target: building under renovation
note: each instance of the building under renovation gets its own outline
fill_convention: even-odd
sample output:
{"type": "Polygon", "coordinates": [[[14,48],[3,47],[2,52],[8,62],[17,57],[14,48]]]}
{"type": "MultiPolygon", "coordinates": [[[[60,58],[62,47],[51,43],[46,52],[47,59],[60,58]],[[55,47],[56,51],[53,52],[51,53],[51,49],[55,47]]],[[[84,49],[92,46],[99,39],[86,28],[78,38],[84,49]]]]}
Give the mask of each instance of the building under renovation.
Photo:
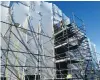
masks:
{"type": "Polygon", "coordinates": [[[0,11],[1,17],[0,24],[1,24],[0,28],[1,32],[0,33],[1,43],[0,48],[1,46],[0,60],[1,58],[1,75],[0,73],[1,80],[70,80],[100,80],[98,73],[98,67],[99,67],[97,63],[96,52],[95,46],[89,39],[86,35],[83,21],[80,19],[75,15],[73,15],[73,21],[70,21],[70,18],[69,18],[54,4],[48,2],[24,1],[7,1],[3,2],[4,1],[0,2],[1,12],[0,11]],[[81,25],[78,25],[74,19],[76,18],[80,21],[81,25]]]}

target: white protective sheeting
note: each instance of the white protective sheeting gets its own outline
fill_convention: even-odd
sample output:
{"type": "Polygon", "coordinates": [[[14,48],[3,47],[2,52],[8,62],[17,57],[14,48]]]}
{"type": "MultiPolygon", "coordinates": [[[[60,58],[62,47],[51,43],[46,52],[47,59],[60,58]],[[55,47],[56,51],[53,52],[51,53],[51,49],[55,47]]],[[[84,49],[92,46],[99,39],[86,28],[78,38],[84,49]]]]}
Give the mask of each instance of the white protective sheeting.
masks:
{"type": "Polygon", "coordinates": [[[62,19],[62,12],[54,3],[53,6],[53,14],[54,24],[59,23],[59,21],[63,20],[62,19]]]}
{"type": "MultiPolygon", "coordinates": [[[[1,32],[2,36],[1,40],[2,38],[2,43],[1,45],[2,49],[7,49],[15,51],[26,51],[25,47],[24,47],[14,35],[15,34],[19,39],[20,39],[20,37],[18,33],[16,28],[15,27],[15,26],[8,25],[7,23],[12,24],[12,25],[14,24],[12,19],[14,18],[11,19],[12,9],[11,11],[12,6],[10,6],[12,4],[13,6],[13,1],[12,3],[10,2],[2,2],[2,6],[0,7],[2,7],[1,14],[2,16],[1,21],[6,22],[6,23],[1,23],[1,27],[2,25],[1,30],[2,30],[1,32]],[[4,6],[8,6],[8,7],[6,7],[4,6]],[[11,8],[8,8],[9,6],[11,8]],[[11,30],[13,32],[11,33],[11,30]],[[8,46],[9,43],[9,48],[8,46]],[[12,33],[15,33],[13,34],[12,33]]],[[[21,78],[23,75],[22,76],[23,72],[23,68],[21,67],[13,67],[16,66],[24,66],[25,64],[25,59],[26,59],[25,55],[24,55],[21,53],[17,52],[13,52],[9,51],[9,53],[7,50],[7,52],[3,50],[2,53],[3,53],[2,56],[2,63],[0,64],[5,65],[6,65],[6,64],[10,66],[7,66],[7,68],[3,70],[2,68],[2,72],[0,73],[5,74],[1,76],[6,76],[8,80],[17,80],[17,77],[21,77],[19,78],[23,79],[21,78]]],[[[26,37],[23,37],[27,34],[21,34],[23,33],[19,32],[23,38],[23,39],[26,37]]],[[[17,18],[18,20],[18,15],[17,18]]],[[[16,4],[15,2],[14,4],[16,4]]]]}
{"type": "Polygon", "coordinates": [[[53,79],[56,73],[55,74],[54,65],[54,41],[53,36],[54,32],[53,28],[53,24],[57,23],[62,20],[66,20],[68,25],[70,22],[69,18],[65,16],[59,8],[55,5],[51,3],[46,2],[42,2],[30,1],[32,2],[26,1],[27,2],[21,1],[22,2],[17,1],[13,1],[9,2],[10,1],[3,3],[2,1],[2,4],[8,6],[9,8],[2,6],[1,15],[2,15],[1,20],[2,21],[9,23],[16,26],[12,26],[1,22],[1,24],[3,27],[1,28],[2,32],[2,34],[5,39],[7,41],[5,42],[4,40],[2,37],[1,41],[2,39],[2,43],[1,45],[3,49],[8,49],[8,44],[7,45],[6,42],[9,44],[9,49],[12,50],[8,52],[9,54],[2,55],[4,62],[1,63],[4,64],[2,65],[7,64],[12,66],[8,66],[9,69],[3,67],[2,69],[2,73],[4,73],[6,69],[6,73],[4,76],[5,76],[9,79],[7,80],[16,80],[19,78],[22,80],[24,80],[25,75],[34,75],[39,74],[41,79],[42,80],[49,79],[53,79]],[[7,28],[11,28],[11,32],[10,29],[7,28]],[[6,36],[4,37],[4,34],[6,36]],[[9,37],[10,38],[10,42],[9,39],[9,37]],[[11,71],[9,71],[10,68],[11,71]],[[37,67],[39,66],[40,68],[37,67]],[[8,33],[7,31],[8,29],[8,33]],[[39,59],[39,63],[38,61],[39,59]],[[10,34],[10,37],[9,36],[10,34]]]}
{"type": "Polygon", "coordinates": [[[64,25],[66,25],[70,24],[70,20],[63,12],[62,14],[62,19],[64,23],[64,25]]]}
{"type": "Polygon", "coordinates": [[[56,24],[60,22],[61,21],[63,21],[65,25],[71,24],[70,23],[70,19],[57,7],[54,3],[53,5],[53,9],[52,7],[53,11],[53,16],[54,24],[56,24]]]}
{"type": "Polygon", "coordinates": [[[19,2],[10,2],[11,11],[12,17],[12,19],[14,23],[18,23],[22,25],[24,22],[29,13],[29,7],[28,7],[24,5],[19,2]]]}
{"type": "MultiPolygon", "coordinates": [[[[0,48],[7,49],[7,41],[6,43],[4,39],[7,39],[7,36],[6,36],[3,38],[1,37],[5,35],[9,27],[9,25],[2,23],[0,23],[1,24],[0,27],[0,37],[1,41],[0,48]],[[1,34],[2,34],[2,35],[1,36],[1,34]]],[[[5,6],[0,6],[1,10],[0,15],[3,15],[1,16],[0,17],[0,21],[9,22],[10,22],[9,19],[9,8],[3,7],[5,6]]],[[[1,65],[5,65],[6,61],[6,59],[4,53],[3,54],[4,50],[2,53],[2,50],[0,54],[2,55],[0,57],[2,58],[1,61],[1,65]]],[[[1,73],[0,71],[1,74],[0,75],[2,76],[5,70],[5,69],[6,68],[1,66],[1,73]]],[[[9,3],[5,1],[6,2],[1,2],[0,4],[3,5],[8,6],[9,4],[9,3]]],[[[9,33],[8,32],[8,34],[9,34],[9,33]]]]}

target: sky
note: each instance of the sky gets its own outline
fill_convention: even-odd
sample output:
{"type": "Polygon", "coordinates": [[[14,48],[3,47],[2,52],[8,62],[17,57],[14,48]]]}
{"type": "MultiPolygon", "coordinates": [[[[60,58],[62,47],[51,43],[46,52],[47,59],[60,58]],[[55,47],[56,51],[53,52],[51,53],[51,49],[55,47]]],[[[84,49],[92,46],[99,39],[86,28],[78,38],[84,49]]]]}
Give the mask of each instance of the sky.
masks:
{"type": "MultiPolygon", "coordinates": [[[[86,1],[87,2],[83,1],[75,1],[77,2],[73,1],[53,1],[52,3],[56,4],[62,11],[62,12],[66,14],[66,16],[67,16],[72,19],[72,13],[73,13],[81,19],[84,20],[86,32],[86,34],[89,38],[96,46],[96,51],[99,53],[100,53],[100,1],[95,2],[94,0],[93,2],[91,1],[92,2],[86,1]]],[[[97,53],[98,59],[99,61],[100,59],[100,54],[98,54],[97,53]]]]}

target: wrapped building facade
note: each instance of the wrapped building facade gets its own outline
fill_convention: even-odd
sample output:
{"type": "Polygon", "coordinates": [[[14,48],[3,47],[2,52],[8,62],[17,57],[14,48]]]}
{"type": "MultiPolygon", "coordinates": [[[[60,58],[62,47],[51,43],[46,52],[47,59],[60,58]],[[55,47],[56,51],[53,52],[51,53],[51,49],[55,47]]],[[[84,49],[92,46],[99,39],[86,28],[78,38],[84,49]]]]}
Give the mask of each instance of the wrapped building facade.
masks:
{"type": "Polygon", "coordinates": [[[0,21],[1,25],[0,30],[1,28],[1,36],[0,34],[1,40],[1,46],[0,44],[1,50],[1,80],[66,80],[66,78],[69,78],[69,74],[72,79],[77,80],[85,80],[84,76],[88,73],[85,71],[87,63],[86,59],[89,59],[90,51],[89,43],[85,34],[75,23],[71,23],[69,18],[54,4],[48,2],[24,1],[9,1],[3,2],[4,1],[0,2],[1,10],[1,19],[0,21]]]}

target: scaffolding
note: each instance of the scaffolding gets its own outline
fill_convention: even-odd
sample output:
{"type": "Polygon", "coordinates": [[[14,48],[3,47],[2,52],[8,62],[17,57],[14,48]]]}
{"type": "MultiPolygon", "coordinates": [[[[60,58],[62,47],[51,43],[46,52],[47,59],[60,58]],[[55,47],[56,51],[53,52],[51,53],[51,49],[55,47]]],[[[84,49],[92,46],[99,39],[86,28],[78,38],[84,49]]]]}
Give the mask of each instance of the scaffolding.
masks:
{"type": "Polygon", "coordinates": [[[45,2],[33,2],[35,1],[29,2],[30,1],[22,2],[24,1],[11,2],[7,1],[9,2],[3,2],[0,4],[1,8],[1,12],[5,12],[1,14],[2,17],[0,21],[1,25],[1,46],[0,44],[1,50],[1,80],[69,80],[99,80],[99,78],[97,79],[97,71],[94,65],[96,62],[93,58],[91,54],[90,46],[88,38],[85,33],[84,24],[82,20],[75,15],[73,13],[73,21],[74,22],[70,23],[70,19],[66,16],[62,12],[57,6],[51,3],[45,2]],[[76,20],[74,19],[77,18],[83,24],[80,26],[78,25],[76,20]],[[18,14],[17,10],[18,11],[20,12],[18,14]],[[21,15],[19,18],[19,14],[21,15]]]}
{"type": "Polygon", "coordinates": [[[55,26],[54,26],[55,38],[54,42],[55,46],[55,55],[56,63],[56,67],[57,71],[56,69],[57,80],[64,80],[68,79],[69,80],[69,79],[74,80],[100,80],[98,79],[97,78],[96,67],[98,67],[98,65],[94,66],[94,64],[98,64],[97,63],[95,59],[94,60],[92,54],[95,54],[91,52],[90,46],[89,42],[90,43],[88,38],[85,33],[84,24],[82,20],[75,15],[73,15],[73,22],[71,24],[67,25],[62,25],[62,27],[58,29],[55,28],[55,26]],[[82,25],[80,26],[79,27],[77,23],[76,25],[75,17],[76,18],[82,22],[82,25]],[[92,62],[95,61],[94,63],[92,62]],[[68,77],[69,76],[71,77],[68,77]]]}

